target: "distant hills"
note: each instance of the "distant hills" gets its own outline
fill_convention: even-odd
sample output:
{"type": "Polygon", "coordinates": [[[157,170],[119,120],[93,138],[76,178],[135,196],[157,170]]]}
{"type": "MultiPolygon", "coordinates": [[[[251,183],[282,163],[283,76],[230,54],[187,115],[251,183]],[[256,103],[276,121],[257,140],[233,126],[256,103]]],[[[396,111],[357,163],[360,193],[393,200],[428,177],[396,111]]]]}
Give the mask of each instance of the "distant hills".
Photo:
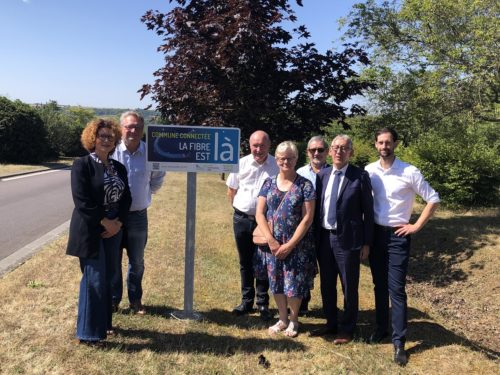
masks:
{"type": "MultiPolygon", "coordinates": [[[[137,109],[133,109],[134,111],[139,113],[145,120],[145,124],[155,123],[159,123],[160,113],[153,110],[137,109]]],[[[115,116],[119,117],[122,113],[131,109],[109,108],[93,108],[88,108],[93,110],[97,116],[115,116]]]]}

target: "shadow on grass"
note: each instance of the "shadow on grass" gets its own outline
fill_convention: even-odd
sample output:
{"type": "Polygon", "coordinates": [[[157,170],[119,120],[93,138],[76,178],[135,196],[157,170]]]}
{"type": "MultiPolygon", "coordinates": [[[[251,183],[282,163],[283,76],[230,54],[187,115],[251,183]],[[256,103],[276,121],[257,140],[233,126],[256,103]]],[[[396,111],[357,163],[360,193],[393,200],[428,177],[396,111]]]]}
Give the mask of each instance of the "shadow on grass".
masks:
{"type": "MultiPolygon", "coordinates": [[[[194,331],[181,334],[160,332],[147,329],[117,329],[120,336],[127,338],[134,338],[144,341],[139,343],[122,343],[108,342],[107,348],[115,348],[127,352],[135,352],[147,349],[157,352],[169,352],[202,353],[228,357],[238,353],[259,354],[264,351],[306,351],[307,347],[300,342],[285,337],[269,338],[241,337],[211,334],[203,331],[194,331]]],[[[447,329],[441,325],[432,321],[432,317],[417,309],[409,307],[408,312],[409,319],[407,340],[418,343],[407,350],[410,355],[441,347],[452,345],[458,345],[466,347],[471,350],[485,355],[491,360],[499,360],[500,352],[479,345],[447,329]]],[[[239,317],[234,316],[230,311],[217,309],[201,312],[204,322],[246,330],[264,330],[274,321],[266,322],[262,321],[257,313],[239,317]]],[[[361,342],[367,341],[375,326],[374,320],[375,310],[361,310],[359,314],[357,331],[355,335],[355,340],[361,342]]],[[[171,319],[171,313],[175,311],[167,306],[147,306],[149,316],[171,319]]],[[[313,329],[318,328],[325,323],[310,323],[301,319],[300,336],[308,336],[313,329]]],[[[321,318],[323,314],[321,308],[311,309],[307,317],[321,318]]],[[[324,336],[325,341],[333,342],[334,336],[324,336]]],[[[391,344],[390,336],[382,343],[391,344]]],[[[339,311],[339,320],[343,312],[339,311]]]]}
{"type": "MultiPolygon", "coordinates": [[[[407,351],[410,354],[420,353],[434,348],[452,345],[458,345],[466,347],[473,351],[482,353],[492,360],[498,360],[500,357],[500,352],[491,349],[477,344],[461,336],[433,321],[431,316],[415,308],[408,307],[408,315],[409,319],[408,324],[407,340],[418,343],[407,351]]],[[[374,318],[375,314],[375,310],[364,310],[359,313],[357,336],[359,340],[366,342],[373,331],[375,326],[374,318]]],[[[390,336],[384,343],[391,343],[390,336]]]]}
{"type": "MultiPolygon", "coordinates": [[[[482,216],[461,216],[446,218],[435,218],[420,232],[412,237],[412,245],[410,257],[408,276],[411,281],[416,283],[423,282],[430,282],[433,286],[444,287],[455,281],[465,281],[469,275],[461,269],[457,265],[471,258],[476,251],[486,246],[495,245],[488,239],[489,235],[500,233],[499,219],[497,215],[491,214],[482,216]]],[[[477,269],[483,268],[484,264],[478,263],[471,266],[477,269]]],[[[416,221],[416,217],[412,217],[412,222],[416,221]]]]}
{"type": "Polygon", "coordinates": [[[237,353],[259,354],[266,350],[286,352],[295,351],[306,351],[305,345],[287,338],[273,339],[266,338],[264,339],[252,337],[239,337],[224,335],[215,335],[200,331],[196,332],[188,332],[181,334],[175,333],[166,333],[143,329],[127,329],[119,331],[121,336],[131,338],[137,338],[145,342],[139,343],[119,343],[121,344],[108,343],[108,346],[115,346],[121,350],[128,352],[137,352],[146,349],[161,353],[166,352],[198,353],[229,357],[237,353]]]}
{"type": "MultiPolygon", "coordinates": [[[[263,350],[282,351],[305,351],[305,345],[284,337],[275,339],[261,339],[253,337],[248,338],[224,335],[213,335],[202,331],[179,334],[173,334],[143,329],[118,329],[119,334],[124,337],[135,338],[145,342],[129,344],[108,342],[107,347],[115,347],[127,352],[140,351],[147,348],[156,352],[172,352],[201,353],[226,356],[231,356],[238,352],[261,354],[263,350]]],[[[267,329],[269,323],[261,320],[257,314],[241,317],[233,316],[230,311],[220,310],[214,310],[207,312],[201,312],[203,322],[239,327],[239,329],[254,330],[267,329]]],[[[178,311],[167,306],[153,305],[146,306],[149,316],[169,319],[173,319],[171,314],[178,311]]],[[[124,309],[121,313],[126,314],[130,313],[129,309],[124,309]]]]}

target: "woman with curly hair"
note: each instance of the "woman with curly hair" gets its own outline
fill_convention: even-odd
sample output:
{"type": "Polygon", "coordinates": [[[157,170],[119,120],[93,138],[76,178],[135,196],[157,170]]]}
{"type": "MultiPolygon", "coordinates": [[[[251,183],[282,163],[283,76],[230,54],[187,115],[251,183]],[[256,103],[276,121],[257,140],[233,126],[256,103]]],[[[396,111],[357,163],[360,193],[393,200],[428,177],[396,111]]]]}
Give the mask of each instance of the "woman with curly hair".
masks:
{"type": "Polygon", "coordinates": [[[84,344],[97,344],[113,333],[112,320],[112,305],[110,289],[110,282],[118,267],[122,267],[117,262],[122,234],[122,227],[131,203],[131,198],[125,166],[109,158],[121,138],[121,130],[119,124],[110,119],[94,119],[87,124],[82,133],[81,140],[83,146],[90,154],[75,160],[71,173],[71,189],[75,206],[71,218],[68,243],[66,254],[79,257],[82,276],[79,295],[77,327],[76,337],[84,344]]]}

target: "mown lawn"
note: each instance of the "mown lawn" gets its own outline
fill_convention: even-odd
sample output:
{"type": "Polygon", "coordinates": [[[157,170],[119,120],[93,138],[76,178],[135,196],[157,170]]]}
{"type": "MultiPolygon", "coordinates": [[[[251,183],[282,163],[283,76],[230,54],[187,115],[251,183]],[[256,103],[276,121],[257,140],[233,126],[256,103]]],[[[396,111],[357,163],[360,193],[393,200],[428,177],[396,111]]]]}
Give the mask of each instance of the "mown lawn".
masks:
{"type": "MultiPolygon", "coordinates": [[[[143,300],[150,314],[143,317],[128,314],[125,303],[113,322],[119,327],[117,335],[110,338],[106,350],[79,346],[74,338],[80,273],[77,259],[64,254],[67,237],[63,236],[46,247],[23,265],[0,279],[0,373],[5,374],[397,374],[494,374],[500,372],[497,349],[475,340],[469,340],[467,333],[456,328],[454,317],[448,318],[430,298],[428,293],[443,293],[457,281],[477,280],[470,287],[478,296],[498,284],[496,273],[486,273],[483,279],[481,267],[470,265],[483,248],[491,252],[481,257],[489,257],[496,271],[498,267],[498,253],[492,253],[491,249],[498,249],[498,226],[482,225],[484,247],[463,241],[456,234],[442,241],[450,215],[441,212],[420,234],[421,239],[415,242],[415,264],[435,264],[442,268],[435,269],[449,274],[462,265],[463,271],[454,279],[444,277],[440,284],[429,272],[411,268],[412,286],[431,285],[431,292],[420,288],[418,297],[410,296],[409,363],[405,369],[392,364],[392,347],[390,343],[372,346],[363,341],[370,333],[374,315],[372,289],[369,269],[363,265],[360,292],[360,321],[357,339],[349,345],[337,347],[329,340],[308,337],[307,332],[323,323],[318,277],[311,304],[312,313],[302,321],[300,336],[294,340],[283,337],[271,338],[257,314],[239,318],[232,316],[230,311],[239,301],[239,272],[232,231],[232,210],[226,199],[224,183],[217,174],[198,174],[194,308],[204,319],[200,321],[182,321],[171,317],[171,312],[183,309],[186,174],[169,172],[164,187],[156,197],[150,213],[150,235],[146,254],[145,293],[143,300]],[[457,259],[457,252],[452,252],[456,240],[471,248],[472,253],[457,259]],[[268,368],[258,363],[261,355],[268,361],[268,368]]],[[[491,324],[498,330],[498,314],[485,312],[491,324]]],[[[498,306],[498,288],[489,296],[492,306],[498,306]]],[[[490,330],[490,342],[495,339],[494,332],[490,330]]],[[[474,219],[468,225],[474,227],[474,219]]]]}

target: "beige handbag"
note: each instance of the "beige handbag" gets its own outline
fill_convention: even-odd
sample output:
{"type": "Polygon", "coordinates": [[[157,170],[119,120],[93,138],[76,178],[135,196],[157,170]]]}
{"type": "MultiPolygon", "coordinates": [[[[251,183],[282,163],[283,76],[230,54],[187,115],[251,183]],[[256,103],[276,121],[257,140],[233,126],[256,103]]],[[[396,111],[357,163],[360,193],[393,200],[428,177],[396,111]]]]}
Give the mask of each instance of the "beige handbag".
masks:
{"type": "MultiPolygon", "coordinates": [[[[253,243],[256,245],[261,246],[265,246],[267,245],[267,241],[265,237],[260,230],[258,225],[257,225],[253,232],[253,243]]],[[[268,225],[271,231],[272,234],[273,232],[273,225],[272,221],[268,221],[268,225]]]]}
{"type": "MultiPolygon", "coordinates": [[[[253,243],[258,246],[266,246],[268,245],[267,241],[265,237],[259,228],[258,224],[257,226],[253,232],[253,243]]],[[[273,234],[273,230],[274,228],[273,224],[274,220],[274,216],[273,214],[273,219],[268,221],[268,225],[272,234],[273,234]]],[[[282,205],[289,191],[287,191],[285,195],[283,197],[278,207],[275,212],[275,214],[278,212],[282,205]]]]}

